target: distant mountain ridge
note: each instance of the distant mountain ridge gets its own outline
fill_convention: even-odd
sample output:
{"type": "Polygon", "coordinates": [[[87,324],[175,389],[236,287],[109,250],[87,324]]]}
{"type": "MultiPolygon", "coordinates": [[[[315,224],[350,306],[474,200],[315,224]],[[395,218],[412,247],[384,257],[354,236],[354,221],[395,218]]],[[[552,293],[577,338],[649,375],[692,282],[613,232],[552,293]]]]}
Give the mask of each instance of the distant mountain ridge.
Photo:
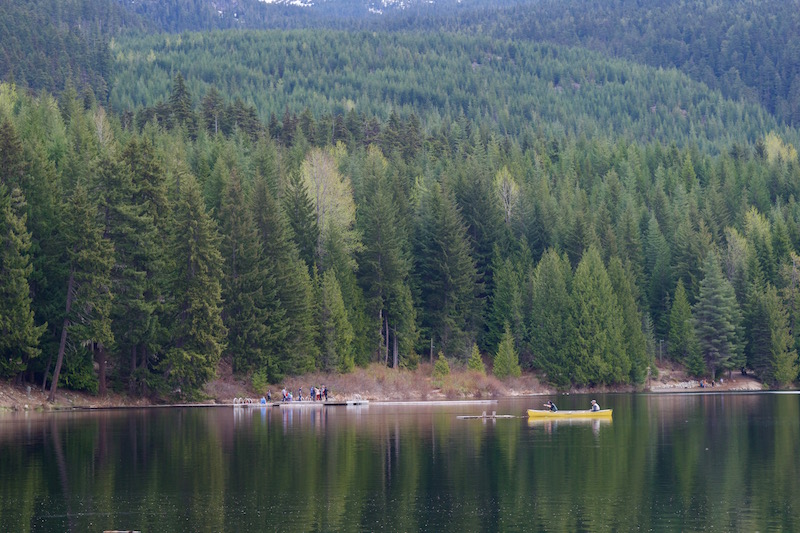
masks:
{"type": "Polygon", "coordinates": [[[455,10],[466,11],[479,8],[494,8],[527,3],[529,0],[501,0],[497,1],[479,0],[167,0],[115,0],[127,9],[157,23],[164,31],[175,31],[221,29],[240,27],[251,29],[296,28],[309,25],[334,27],[343,23],[356,23],[372,21],[381,16],[401,15],[410,13],[428,16],[450,16],[455,10]]]}

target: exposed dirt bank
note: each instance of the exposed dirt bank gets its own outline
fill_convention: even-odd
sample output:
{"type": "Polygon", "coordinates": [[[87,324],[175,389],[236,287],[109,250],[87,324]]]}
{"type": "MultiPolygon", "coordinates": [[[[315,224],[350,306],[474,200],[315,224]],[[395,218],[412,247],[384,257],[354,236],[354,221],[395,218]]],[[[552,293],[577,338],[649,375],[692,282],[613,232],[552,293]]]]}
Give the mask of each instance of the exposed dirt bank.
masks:
{"type": "MultiPolygon", "coordinates": [[[[398,371],[375,364],[346,375],[314,374],[287,378],[284,382],[271,388],[273,399],[277,399],[283,386],[295,395],[302,389],[302,395],[307,395],[311,386],[326,386],[335,399],[365,399],[373,401],[479,399],[537,395],[553,395],[559,392],[544,384],[532,373],[502,381],[490,376],[482,376],[474,372],[456,371],[438,381],[432,378],[432,365],[425,363],[414,371],[398,371]]],[[[0,409],[21,410],[45,410],[83,408],[137,407],[165,403],[163,399],[157,402],[148,398],[132,398],[124,394],[112,393],[102,396],[60,389],[53,404],[47,402],[47,394],[38,387],[17,386],[0,380],[0,409]]],[[[680,367],[662,367],[642,390],[657,392],[670,392],[763,390],[762,384],[753,377],[734,373],[713,388],[703,389],[697,380],[689,378],[680,367]]],[[[247,379],[233,375],[229,365],[222,363],[217,378],[205,387],[203,403],[232,403],[234,398],[260,398],[267,391],[255,391],[247,379]]],[[[571,393],[596,392],[632,392],[638,390],[632,387],[605,387],[589,389],[573,389],[571,393]]],[[[177,403],[183,403],[181,399],[172,399],[177,403]]]]}

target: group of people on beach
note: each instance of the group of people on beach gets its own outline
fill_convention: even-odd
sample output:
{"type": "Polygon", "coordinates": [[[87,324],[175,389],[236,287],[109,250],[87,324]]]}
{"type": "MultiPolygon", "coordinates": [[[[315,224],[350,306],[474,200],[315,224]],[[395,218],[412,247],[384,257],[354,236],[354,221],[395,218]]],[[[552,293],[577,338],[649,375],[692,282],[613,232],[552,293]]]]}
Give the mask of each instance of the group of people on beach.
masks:
{"type": "MultiPolygon", "coordinates": [[[[302,387],[298,389],[296,397],[284,387],[281,392],[282,396],[281,402],[287,402],[308,400],[313,401],[328,401],[328,390],[326,386],[317,387],[313,385],[309,387],[309,395],[305,397],[303,396],[302,387]]],[[[268,400],[271,401],[271,394],[268,390],[268,400]]]]}

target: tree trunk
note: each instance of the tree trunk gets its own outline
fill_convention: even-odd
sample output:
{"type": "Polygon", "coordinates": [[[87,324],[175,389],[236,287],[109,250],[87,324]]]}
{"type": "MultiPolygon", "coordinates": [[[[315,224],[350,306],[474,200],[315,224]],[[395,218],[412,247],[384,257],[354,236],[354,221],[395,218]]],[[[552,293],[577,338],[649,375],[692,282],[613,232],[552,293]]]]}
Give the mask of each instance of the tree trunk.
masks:
{"type": "Polygon", "coordinates": [[[395,369],[399,367],[399,361],[398,344],[396,326],[393,329],[393,366],[395,369]]]}
{"type": "Polygon", "coordinates": [[[129,382],[129,392],[134,395],[135,391],[135,373],[137,366],[137,346],[133,345],[131,348],[131,352],[130,365],[131,363],[129,382]]]}
{"type": "Polygon", "coordinates": [[[107,391],[106,374],[106,367],[107,369],[106,361],[107,355],[105,347],[102,343],[97,343],[95,350],[95,360],[98,364],[98,394],[102,396],[106,395],[107,391]]]}
{"type": "Polygon", "coordinates": [[[389,334],[388,317],[384,316],[384,330],[385,334],[384,338],[385,342],[384,347],[384,365],[386,366],[388,365],[389,347],[389,334]]]}
{"type": "Polygon", "coordinates": [[[74,270],[71,270],[70,275],[68,280],[65,317],[63,323],[61,336],[56,364],[51,384],[48,400],[51,403],[55,401],[55,396],[58,384],[58,381],[63,361],[68,333],[68,328],[70,324],[69,319],[69,314],[71,310],[74,284],[74,270]]]}
{"type": "Polygon", "coordinates": [[[51,353],[48,358],[46,369],[43,376],[42,386],[41,390],[45,393],[47,386],[47,375],[49,374],[52,361],[52,353],[51,353]]]}

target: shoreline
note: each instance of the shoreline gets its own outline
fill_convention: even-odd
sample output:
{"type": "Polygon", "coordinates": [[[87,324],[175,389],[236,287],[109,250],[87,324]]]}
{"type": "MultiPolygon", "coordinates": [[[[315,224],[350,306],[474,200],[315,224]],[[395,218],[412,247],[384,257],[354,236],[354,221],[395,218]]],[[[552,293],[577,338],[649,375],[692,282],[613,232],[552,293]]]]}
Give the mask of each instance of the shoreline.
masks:
{"type": "MultiPolygon", "coordinates": [[[[527,373],[520,377],[501,381],[495,378],[464,370],[457,370],[439,381],[432,380],[432,365],[425,363],[413,371],[389,369],[377,364],[354,370],[351,374],[343,375],[318,373],[286,378],[282,383],[271,388],[274,398],[283,386],[292,391],[307,391],[310,386],[326,385],[332,392],[332,401],[367,401],[374,404],[415,404],[492,402],[502,398],[555,396],[579,394],[628,393],[702,393],[765,391],[763,384],[751,376],[733,375],[712,387],[701,388],[698,380],[689,378],[681,368],[659,368],[658,376],[642,387],[622,386],[587,388],[575,388],[568,391],[559,391],[541,383],[535,374],[527,373]]],[[[254,391],[245,378],[234,376],[230,370],[221,365],[218,377],[204,387],[203,399],[193,402],[175,398],[173,402],[163,398],[132,397],[119,393],[110,393],[102,397],[85,392],[58,389],[55,403],[47,403],[47,393],[36,387],[0,381],[0,411],[54,411],[219,406],[233,406],[235,399],[245,397],[259,400],[267,391],[254,391]]]]}

